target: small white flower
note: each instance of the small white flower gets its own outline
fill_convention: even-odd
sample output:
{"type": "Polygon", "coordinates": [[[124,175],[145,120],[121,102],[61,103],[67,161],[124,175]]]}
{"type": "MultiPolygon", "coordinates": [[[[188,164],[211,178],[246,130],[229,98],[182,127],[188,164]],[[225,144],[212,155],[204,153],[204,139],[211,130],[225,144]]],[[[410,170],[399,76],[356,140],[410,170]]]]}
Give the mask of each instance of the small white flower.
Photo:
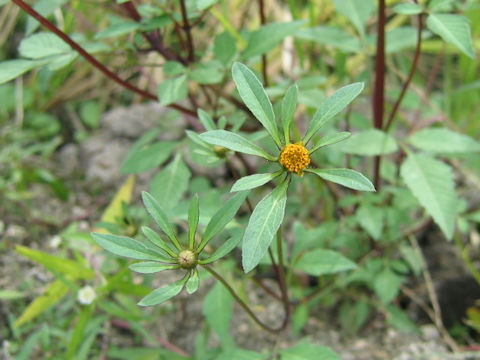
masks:
{"type": "Polygon", "coordinates": [[[49,242],[50,247],[54,248],[58,248],[61,243],[62,240],[60,236],[58,235],[56,235],[52,237],[49,242]]]}
{"type": "Polygon", "coordinates": [[[92,303],[96,296],[95,290],[90,286],[85,286],[78,291],[77,298],[80,303],[84,305],[88,305],[92,303]]]}

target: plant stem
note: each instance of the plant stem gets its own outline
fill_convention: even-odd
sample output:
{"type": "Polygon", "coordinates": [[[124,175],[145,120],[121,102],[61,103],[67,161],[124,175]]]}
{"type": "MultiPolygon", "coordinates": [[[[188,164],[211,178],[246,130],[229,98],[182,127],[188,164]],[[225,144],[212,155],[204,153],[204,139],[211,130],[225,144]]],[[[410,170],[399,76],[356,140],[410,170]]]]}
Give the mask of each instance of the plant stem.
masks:
{"type": "MultiPolygon", "coordinates": [[[[262,56],[262,68],[263,82],[265,87],[269,86],[268,85],[268,81],[267,68],[268,67],[267,60],[267,55],[265,54],[263,55],[262,56]]],[[[260,15],[261,25],[265,25],[266,23],[265,11],[264,0],[259,0],[259,9],[260,15]]]]}
{"type": "MultiPolygon", "coordinates": [[[[385,0],[379,0],[378,14],[377,39],[377,55],[375,61],[375,79],[373,99],[372,103],[374,119],[374,128],[381,130],[383,127],[384,101],[385,73],[385,26],[386,22],[385,5],[385,0]]],[[[376,155],[374,162],[374,186],[378,192],[380,189],[380,167],[381,157],[376,155]]]]}
{"type": "Polygon", "coordinates": [[[286,327],[290,319],[290,311],[288,291],[286,283],[285,271],[283,259],[283,245],[281,233],[281,226],[277,232],[276,238],[277,242],[278,267],[278,277],[279,285],[283,302],[285,315],[284,320],[282,324],[282,328],[286,327]]]}
{"type": "Polygon", "coordinates": [[[443,323],[440,306],[436,292],[426,261],[424,257],[421,249],[415,237],[410,235],[408,238],[411,244],[420,260],[422,267],[422,271],[428,295],[430,302],[432,306],[434,317],[434,323],[437,328],[442,335],[444,340],[453,352],[458,352],[458,347],[446,329],[443,323]]]}
{"type": "MultiPolygon", "coordinates": [[[[150,44],[154,50],[158,51],[165,59],[178,61],[185,65],[187,62],[186,60],[177,54],[176,54],[169,49],[164,47],[162,38],[159,32],[150,33],[142,32],[142,34],[145,38],[150,44]]],[[[128,13],[131,18],[137,22],[140,23],[142,19],[135,6],[134,2],[127,2],[120,5],[128,12],[128,13]]]]}
{"type": "Polygon", "coordinates": [[[181,9],[183,21],[183,28],[185,32],[187,37],[188,53],[188,58],[189,62],[194,62],[195,58],[193,41],[191,33],[191,27],[189,23],[188,18],[185,2],[185,0],[180,0],[181,9]]]}
{"type": "Polygon", "coordinates": [[[229,292],[237,302],[245,311],[251,318],[252,320],[265,330],[274,333],[278,333],[284,329],[284,325],[278,328],[273,328],[266,324],[261,321],[255,314],[248,305],[244,302],[230,285],[223,277],[210,267],[207,265],[200,265],[205,269],[221,283],[229,292]]]}
{"type": "MultiPolygon", "coordinates": [[[[92,56],[76,42],[47,19],[40,14],[22,0],[12,0],[15,4],[32,16],[44,26],[58,36],[69,45],[96,68],[109,78],[125,88],[140,95],[145,98],[157,101],[157,96],[147,91],[138,88],[120,78],[92,56]]],[[[168,105],[168,106],[189,115],[196,117],[196,113],[195,112],[180,105],[174,104],[168,105]]]]}
{"type": "Polygon", "coordinates": [[[410,71],[408,77],[405,82],[403,86],[400,94],[390,114],[385,127],[385,131],[388,131],[393,122],[393,120],[396,114],[403,99],[416,71],[421,51],[422,31],[423,26],[422,19],[422,14],[418,14],[418,27],[417,42],[414,57],[410,71]]]}

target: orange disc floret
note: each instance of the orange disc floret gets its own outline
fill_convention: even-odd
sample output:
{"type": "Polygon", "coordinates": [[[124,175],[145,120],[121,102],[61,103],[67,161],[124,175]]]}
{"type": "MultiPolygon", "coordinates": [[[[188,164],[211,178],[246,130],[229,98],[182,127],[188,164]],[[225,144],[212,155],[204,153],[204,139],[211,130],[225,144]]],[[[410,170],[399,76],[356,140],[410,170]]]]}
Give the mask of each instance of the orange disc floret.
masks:
{"type": "Polygon", "coordinates": [[[304,147],[302,142],[295,144],[287,144],[282,151],[280,155],[280,162],[288,171],[293,172],[299,175],[303,175],[303,171],[310,163],[310,158],[308,150],[304,147]]]}

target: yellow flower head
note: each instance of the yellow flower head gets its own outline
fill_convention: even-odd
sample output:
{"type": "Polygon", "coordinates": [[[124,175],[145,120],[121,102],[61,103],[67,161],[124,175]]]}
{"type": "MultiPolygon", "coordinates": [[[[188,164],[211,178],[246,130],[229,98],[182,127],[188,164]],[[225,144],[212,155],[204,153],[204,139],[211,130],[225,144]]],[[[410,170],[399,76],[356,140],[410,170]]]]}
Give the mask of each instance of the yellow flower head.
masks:
{"type": "Polygon", "coordinates": [[[287,144],[282,151],[280,155],[280,162],[289,172],[294,172],[298,175],[303,175],[303,171],[310,163],[310,158],[308,150],[304,147],[302,142],[295,144],[287,144]]]}

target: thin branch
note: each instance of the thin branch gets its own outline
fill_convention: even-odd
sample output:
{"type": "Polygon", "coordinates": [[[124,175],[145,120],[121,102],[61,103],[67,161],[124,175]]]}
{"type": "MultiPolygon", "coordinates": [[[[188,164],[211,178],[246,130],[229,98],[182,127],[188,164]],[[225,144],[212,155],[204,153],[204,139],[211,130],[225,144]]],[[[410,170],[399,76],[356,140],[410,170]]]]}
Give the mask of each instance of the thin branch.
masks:
{"type": "MultiPolygon", "coordinates": [[[[267,66],[268,68],[267,59],[267,55],[263,53],[262,58],[262,71],[264,86],[267,87],[268,85],[268,77],[267,66]]],[[[259,9],[260,15],[261,25],[265,25],[266,23],[265,8],[264,0],[259,0],[259,9]]]]}
{"type": "MultiPolygon", "coordinates": [[[[142,32],[142,34],[145,38],[150,44],[154,50],[158,51],[165,59],[178,61],[185,65],[187,62],[180,55],[176,54],[169,49],[164,46],[162,37],[159,32],[153,33],[142,32]]],[[[137,22],[140,23],[142,19],[136,8],[134,3],[130,2],[127,2],[120,5],[124,8],[132,19],[137,22]]]]}
{"type": "Polygon", "coordinates": [[[272,333],[276,333],[281,332],[284,328],[283,323],[281,327],[275,328],[271,327],[260,320],[251,309],[244,301],[235,291],[225,279],[213,269],[207,265],[202,265],[203,269],[204,268],[220,282],[229,292],[237,302],[245,311],[249,315],[252,320],[265,330],[272,333]]]}
{"type": "Polygon", "coordinates": [[[418,27],[417,42],[414,57],[410,71],[408,77],[403,86],[400,94],[390,114],[385,127],[385,131],[388,131],[393,122],[393,120],[396,114],[403,99],[410,84],[416,71],[421,52],[422,32],[423,25],[422,20],[422,14],[418,14],[418,27]]]}
{"type": "Polygon", "coordinates": [[[433,320],[436,326],[441,333],[444,340],[453,352],[458,352],[458,347],[454,340],[451,337],[445,327],[442,320],[441,310],[432,279],[422,252],[418,243],[414,236],[410,236],[409,239],[412,246],[418,255],[422,265],[423,271],[423,275],[426,286],[429,299],[433,309],[433,320]]]}
{"type": "MultiPolygon", "coordinates": [[[[374,119],[374,127],[381,130],[383,127],[384,105],[385,72],[385,27],[386,23],[385,4],[385,0],[379,0],[378,14],[377,39],[377,55],[375,61],[375,79],[373,99],[372,103],[374,119]]],[[[380,189],[380,167],[381,157],[376,155],[374,162],[374,186],[378,192],[380,189]]]]}
{"type": "Polygon", "coordinates": [[[188,53],[188,58],[189,62],[194,62],[195,58],[194,47],[193,39],[191,33],[191,27],[188,20],[188,16],[185,3],[185,0],[180,0],[181,9],[183,21],[183,28],[185,32],[187,37],[188,53]]]}
{"type": "MultiPolygon", "coordinates": [[[[125,88],[145,98],[157,101],[157,96],[147,91],[138,88],[120,78],[92,56],[76,42],[47,19],[41,15],[22,0],[12,0],[14,3],[33,17],[49,30],[57,35],[96,68],[109,78],[125,88]]],[[[168,106],[189,115],[196,117],[196,113],[195,112],[180,105],[174,104],[168,105],[168,106]]]]}

